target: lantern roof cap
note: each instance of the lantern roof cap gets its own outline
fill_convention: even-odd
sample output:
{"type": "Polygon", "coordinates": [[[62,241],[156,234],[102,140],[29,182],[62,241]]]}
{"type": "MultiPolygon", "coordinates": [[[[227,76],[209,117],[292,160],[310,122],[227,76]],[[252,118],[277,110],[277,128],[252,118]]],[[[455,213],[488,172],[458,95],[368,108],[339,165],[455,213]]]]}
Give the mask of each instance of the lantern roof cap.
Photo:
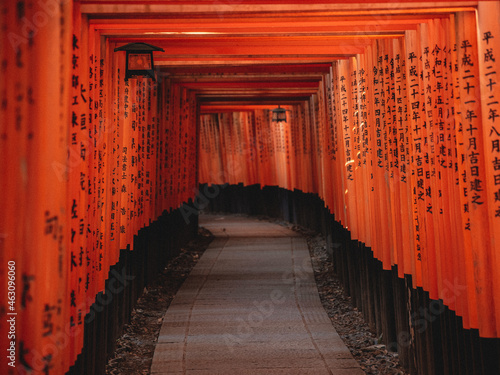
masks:
{"type": "Polygon", "coordinates": [[[147,43],[141,42],[137,42],[135,43],[130,43],[114,49],[115,52],[120,51],[130,51],[143,52],[156,51],[160,51],[164,52],[164,49],[147,43]]]}

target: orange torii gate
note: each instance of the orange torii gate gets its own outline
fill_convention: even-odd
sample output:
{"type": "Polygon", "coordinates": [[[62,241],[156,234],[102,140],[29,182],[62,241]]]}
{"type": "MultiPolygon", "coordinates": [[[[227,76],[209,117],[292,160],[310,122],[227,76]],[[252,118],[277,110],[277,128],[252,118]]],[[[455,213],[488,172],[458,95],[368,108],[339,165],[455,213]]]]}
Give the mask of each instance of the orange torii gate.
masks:
{"type": "Polygon", "coordinates": [[[413,275],[414,287],[423,287],[433,299],[440,299],[463,319],[465,328],[477,328],[483,337],[498,337],[499,320],[497,303],[500,299],[499,252],[496,236],[500,233],[498,159],[496,80],[496,63],[492,55],[499,44],[493,42],[497,24],[494,20],[496,5],[488,3],[479,8],[480,32],[476,27],[475,15],[470,11],[426,21],[400,39],[374,41],[363,53],[335,63],[317,95],[318,102],[310,101],[295,105],[291,111],[298,114],[285,125],[271,123],[268,111],[236,112],[231,116],[205,115],[202,119],[202,134],[213,148],[201,149],[200,160],[211,160],[210,165],[202,164],[200,182],[238,184],[247,181],[320,195],[337,219],[350,230],[353,237],[369,246],[387,270],[397,264],[401,278],[405,274],[413,275]],[[243,150],[226,147],[229,138],[248,132],[247,127],[256,128],[257,143],[271,139],[269,147],[257,147],[248,139],[231,141],[246,146],[243,150]],[[252,169],[240,169],[239,175],[223,161],[254,153],[259,154],[252,169]],[[330,117],[317,111],[318,103],[327,103],[330,117]],[[209,131],[215,127],[224,139],[223,144],[209,131]],[[250,170],[262,171],[258,179],[245,173],[250,170]],[[291,156],[288,160],[276,151],[282,147],[291,156]],[[210,175],[224,176],[224,171],[230,173],[225,179],[213,180],[210,175]],[[458,282],[466,291],[449,289],[458,282]],[[240,116],[246,117],[248,121],[234,122],[240,116]],[[280,141],[294,137],[290,143],[280,141]]]}
{"type": "Polygon", "coordinates": [[[3,322],[16,312],[15,348],[18,373],[66,373],[75,362],[84,344],[84,324],[96,299],[106,293],[105,284],[123,249],[134,251],[134,236],[165,212],[173,212],[195,196],[198,182],[260,184],[318,194],[339,222],[351,231],[353,237],[369,246],[386,270],[397,264],[400,278],[407,274],[434,299],[440,299],[463,320],[463,327],[477,329],[484,338],[500,338],[500,134],[496,54],[500,53],[499,5],[493,1],[433,4],[414,2],[381,6],[367,0],[366,10],[352,10],[350,2],[340,0],[333,11],[325,1],[305,7],[295,1],[286,12],[281,4],[260,4],[261,13],[242,17],[252,4],[244,0],[234,5],[235,13],[220,17],[212,4],[151,1],[130,2],[24,0],[0,4],[1,43],[0,106],[1,203],[0,236],[0,284],[7,285],[15,268],[15,303],[6,287],[0,293],[0,337],[3,345],[11,327],[3,322]],[[112,52],[116,46],[135,40],[158,42],[167,52],[157,56],[163,72],[156,83],[139,77],[124,82],[124,55],[112,52]],[[272,124],[269,110],[282,99],[290,117],[287,123],[272,124]],[[238,97],[231,108],[201,115],[226,100],[232,95],[238,97]],[[269,35],[269,14],[281,16],[273,19],[276,35],[269,35]],[[206,9],[209,14],[190,19],[190,11],[206,9]],[[208,77],[216,64],[221,74],[208,77]],[[147,8],[161,15],[151,18],[147,8]]]}

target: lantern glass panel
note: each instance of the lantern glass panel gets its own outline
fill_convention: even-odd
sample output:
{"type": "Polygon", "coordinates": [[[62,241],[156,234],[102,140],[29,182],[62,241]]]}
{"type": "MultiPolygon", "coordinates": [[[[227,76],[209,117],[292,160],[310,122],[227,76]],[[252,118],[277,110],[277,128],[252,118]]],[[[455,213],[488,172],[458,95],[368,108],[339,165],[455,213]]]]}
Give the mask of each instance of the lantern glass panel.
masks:
{"type": "Polygon", "coordinates": [[[151,70],[152,68],[151,54],[135,53],[130,53],[128,56],[128,69],[131,70],[151,70]]]}

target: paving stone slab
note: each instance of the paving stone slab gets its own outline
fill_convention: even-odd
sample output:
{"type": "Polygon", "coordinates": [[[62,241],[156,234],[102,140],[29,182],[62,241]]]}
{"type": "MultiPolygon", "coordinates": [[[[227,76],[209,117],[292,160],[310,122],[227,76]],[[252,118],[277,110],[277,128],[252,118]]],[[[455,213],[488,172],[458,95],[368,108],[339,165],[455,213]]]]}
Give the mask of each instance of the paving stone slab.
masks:
{"type": "Polygon", "coordinates": [[[176,295],[164,317],[153,359],[151,374],[235,375],[284,374],[314,374],[359,375],[363,372],[332,326],[320,302],[305,238],[290,230],[279,225],[244,217],[208,215],[200,217],[200,225],[210,230],[216,237],[176,295]]]}

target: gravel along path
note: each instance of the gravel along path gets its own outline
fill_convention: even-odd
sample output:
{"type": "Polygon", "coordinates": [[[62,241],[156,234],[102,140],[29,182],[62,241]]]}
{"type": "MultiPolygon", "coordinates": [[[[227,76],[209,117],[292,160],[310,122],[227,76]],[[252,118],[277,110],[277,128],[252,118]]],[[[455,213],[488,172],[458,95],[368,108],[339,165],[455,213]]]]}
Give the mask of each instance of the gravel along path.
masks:
{"type": "Polygon", "coordinates": [[[323,236],[294,226],[293,229],[302,233],[307,239],[317,286],[322,303],[334,327],[366,374],[374,374],[408,375],[404,368],[400,366],[397,353],[388,351],[384,344],[379,344],[375,333],[371,331],[361,312],[351,304],[351,298],[347,296],[340,282],[333,274],[333,263],[326,250],[326,242],[323,236]]]}

